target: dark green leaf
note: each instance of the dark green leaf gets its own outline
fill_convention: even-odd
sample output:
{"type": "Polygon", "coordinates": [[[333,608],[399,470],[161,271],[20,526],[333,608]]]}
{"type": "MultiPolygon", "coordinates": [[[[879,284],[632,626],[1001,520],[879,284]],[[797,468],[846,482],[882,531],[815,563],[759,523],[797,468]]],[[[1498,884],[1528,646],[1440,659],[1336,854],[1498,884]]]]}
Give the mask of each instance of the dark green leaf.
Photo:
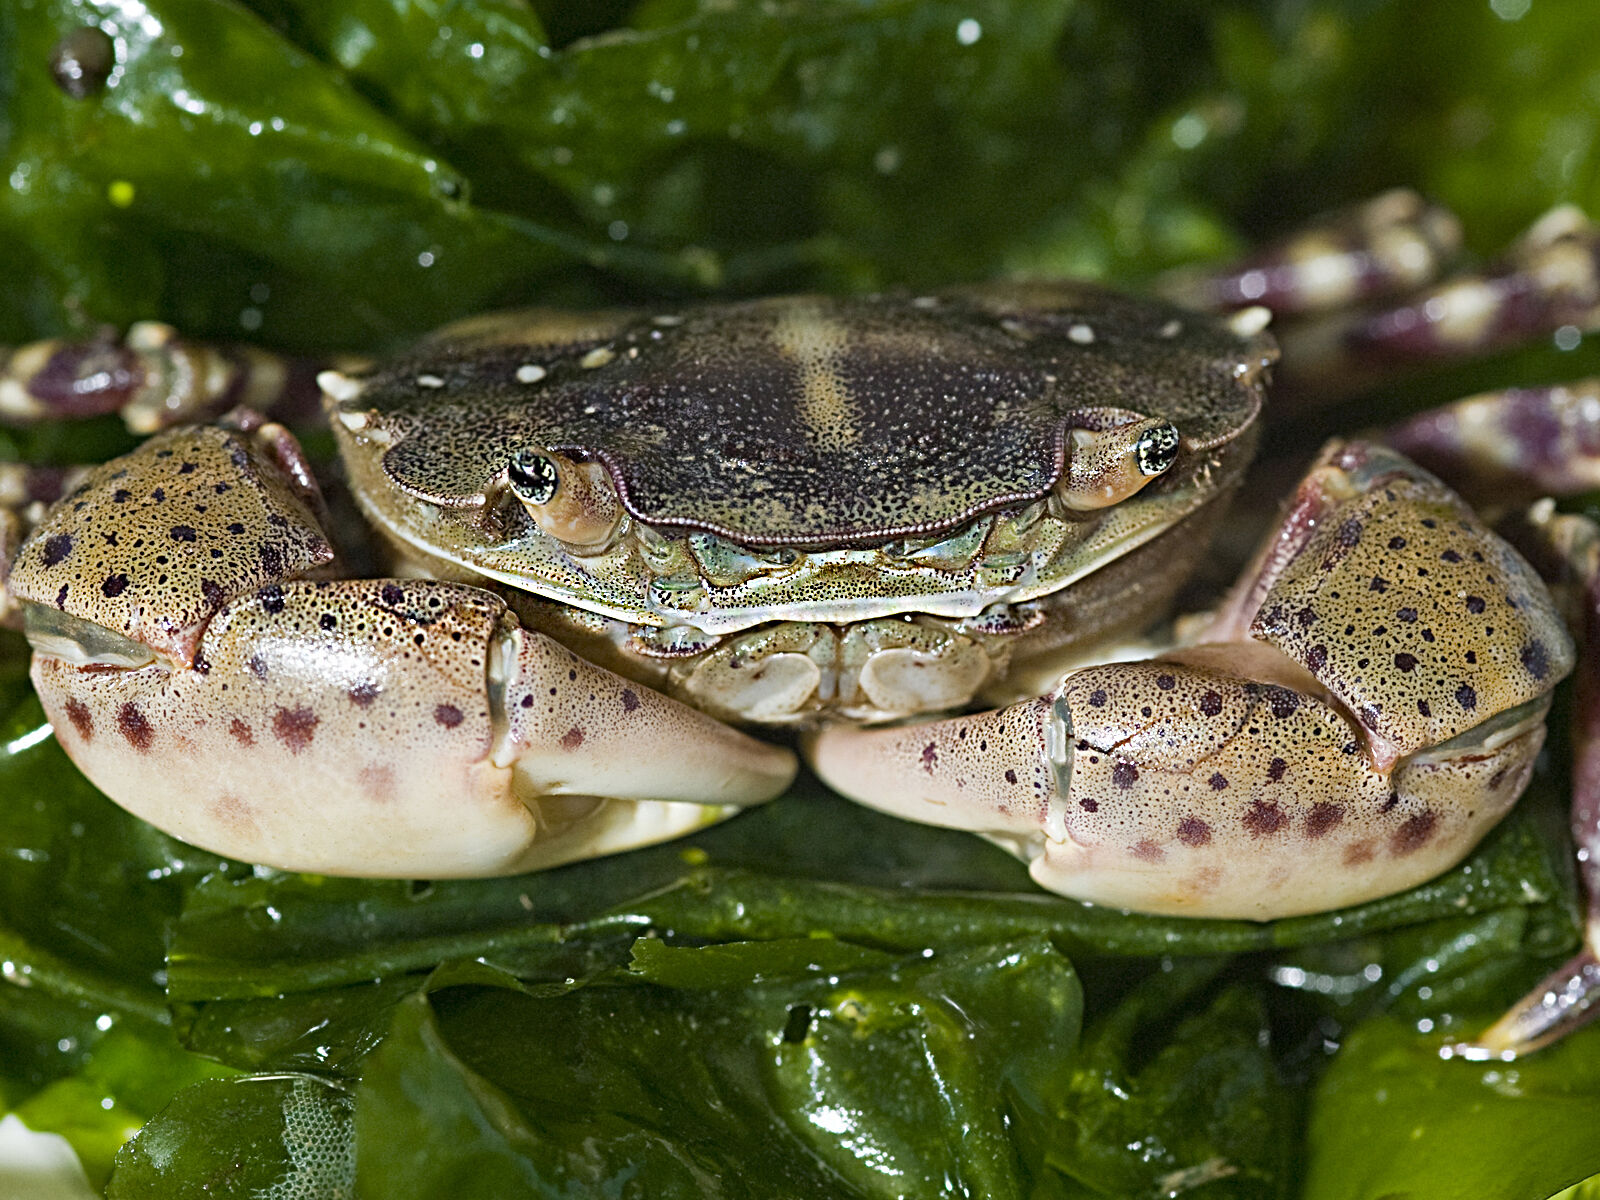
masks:
{"type": "Polygon", "coordinates": [[[1294,1095],[1278,1075],[1265,1013],[1256,993],[1244,987],[1225,988],[1206,1001],[1206,989],[1218,976],[1220,963],[1165,961],[1088,1031],[1061,1114],[1069,1134],[1053,1143],[1048,1161],[1072,1182],[1066,1195],[1077,1197],[1277,1197],[1290,1195],[1290,1164],[1296,1119],[1294,1095]]]}
{"type": "Polygon", "coordinates": [[[119,1153],[107,1191],[108,1200],[204,1200],[216,1196],[349,1197],[354,1167],[350,1096],[340,1087],[314,1075],[282,1075],[202,1082],[185,1089],[119,1153]]]}
{"type": "Polygon", "coordinates": [[[675,961],[667,973],[696,980],[691,988],[597,983],[542,998],[512,987],[451,988],[403,1002],[390,1038],[375,1055],[356,1094],[360,1179],[364,1192],[396,1198],[464,1194],[504,1197],[608,1194],[652,1197],[1025,1195],[1024,1163],[1039,1163],[1044,1147],[1014,1145],[1009,1112],[1027,1112],[1026,1129],[1042,1128],[1047,1098],[1059,1092],[1078,1028],[1080,999],[1070,968],[1047,944],[1036,941],[857,969],[838,976],[758,982],[778,948],[643,952],[641,962],[712,955],[703,969],[675,961]],[[752,968],[737,984],[736,957],[743,952],[752,968]]]}

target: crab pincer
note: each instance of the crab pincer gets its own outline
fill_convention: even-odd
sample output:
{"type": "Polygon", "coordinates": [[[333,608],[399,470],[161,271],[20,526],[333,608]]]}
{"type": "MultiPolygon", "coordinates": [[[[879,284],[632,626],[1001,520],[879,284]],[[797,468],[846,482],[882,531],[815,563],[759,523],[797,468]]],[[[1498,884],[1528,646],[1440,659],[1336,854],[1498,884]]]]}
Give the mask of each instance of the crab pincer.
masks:
{"type": "Polygon", "coordinates": [[[332,578],[334,554],[318,520],[319,497],[286,430],[257,422],[175,428],[96,470],[50,514],[19,553],[8,585],[36,650],[33,679],[57,734],[87,774],[131,810],[186,840],[224,854],[287,868],[341,874],[444,877],[525,870],[674,837],[778,794],[793,776],[793,757],[583,660],[542,635],[521,628],[498,596],[477,587],[434,580],[332,578]]]}
{"type": "Polygon", "coordinates": [[[817,769],[832,786],[866,803],[917,819],[982,832],[1026,858],[1041,885],[1082,899],[1167,913],[1254,918],[1320,911],[1392,892],[1433,876],[1462,858],[1520,794],[1541,744],[1551,689],[1573,667],[1573,645],[1536,573],[1442,484],[1391,451],[1358,442],[1325,448],[1277,529],[1221,609],[1186,645],[1147,662],[1089,667],[1068,674],[1051,693],[1002,709],[916,727],[822,730],[808,746],[817,769]]]}

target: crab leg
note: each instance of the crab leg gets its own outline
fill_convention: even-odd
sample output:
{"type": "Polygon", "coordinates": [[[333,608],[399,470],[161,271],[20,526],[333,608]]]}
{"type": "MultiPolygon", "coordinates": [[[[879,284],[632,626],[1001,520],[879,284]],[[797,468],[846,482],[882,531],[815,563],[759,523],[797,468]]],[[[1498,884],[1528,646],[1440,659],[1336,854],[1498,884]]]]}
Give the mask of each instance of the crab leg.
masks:
{"type": "Polygon", "coordinates": [[[1511,498],[1574,494],[1600,487],[1600,377],[1565,384],[1532,388],[1512,388],[1474,396],[1420,414],[1385,432],[1384,441],[1445,479],[1469,499],[1505,503],[1511,498]]]}
{"type": "Polygon", "coordinates": [[[1534,223],[1500,258],[1479,269],[1441,278],[1460,245],[1459,227],[1453,216],[1407,191],[1396,191],[1331,216],[1236,264],[1203,270],[1181,269],[1158,281],[1158,288],[1170,298],[1207,311],[1222,312],[1248,305],[1267,305],[1278,318],[1273,329],[1284,351],[1274,391],[1302,399],[1339,398],[1417,368],[1490,354],[1554,335],[1560,345],[1600,326],[1600,230],[1574,205],[1557,206],[1534,223]]]}
{"type": "Polygon", "coordinates": [[[1353,207],[1335,212],[1275,243],[1264,246],[1240,262],[1217,268],[1177,268],[1157,280],[1156,290],[1170,300],[1205,312],[1224,312],[1260,303],[1279,316],[1325,311],[1402,296],[1435,280],[1460,250],[1462,232],[1457,217],[1409,189],[1394,189],[1353,207]]]}
{"type": "Polygon", "coordinates": [[[1092,667],[1069,674],[1052,693],[1005,709],[925,725],[870,730],[824,729],[807,748],[825,781],[865,803],[920,820],[984,832],[1029,859],[1036,880],[1066,895],[1148,911],[1265,919],[1349,904],[1423,881],[1461,858],[1521,793],[1541,744],[1550,688],[1572,667],[1572,643],[1534,571],[1434,478],[1381,447],[1353,444],[1325,449],[1280,526],[1221,611],[1191,646],[1146,662],[1092,667]]]}
{"type": "Polygon", "coordinates": [[[436,877],[511,873],[662,840],[700,827],[781,792],[794,773],[793,757],[644,687],[583,662],[551,640],[520,627],[497,595],[438,581],[326,579],[333,555],[315,520],[315,499],[286,432],[266,424],[252,430],[189,426],[159,435],[131,455],[95,469],[22,547],[11,582],[35,651],[33,679],[62,744],[90,778],[119,803],[177,836],[227,855],[292,869],[332,873],[436,877]]]}
{"type": "Polygon", "coordinates": [[[121,339],[109,328],[86,340],[50,339],[0,350],[0,422],[16,424],[120,414],[131,432],[145,434],[243,406],[290,421],[317,413],[320,393],[314,377],[327,363],[287,359],[247,345],[222,346],[190,341],[163,323],[149,321],[134,323],[121,339]]]}

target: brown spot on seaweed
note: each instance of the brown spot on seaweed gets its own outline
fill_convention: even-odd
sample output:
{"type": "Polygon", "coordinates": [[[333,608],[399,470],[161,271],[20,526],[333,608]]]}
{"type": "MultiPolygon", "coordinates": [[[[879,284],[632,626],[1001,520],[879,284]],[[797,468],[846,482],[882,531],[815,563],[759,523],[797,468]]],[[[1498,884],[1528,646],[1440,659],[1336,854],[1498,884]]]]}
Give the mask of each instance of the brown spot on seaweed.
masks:
{"type": "MultiPolygon", "coordinates": [[[[453,729],[460,725],[464,719],[463,713],[458,707],[450,704],[440,704],[435,707],[433,715],[436,723],[447,729],[453,729]]],[[[578,743],[582,741],[581,731],[573,730],[563,738],[563,746],[566,747],[566,740],[574,732],[578,733],[578,743]]]]}
{"type": "Polygon", "coordinates": [[[238,717],[233,717],[229,727],[229,733],[241,746],[246,747],[252,746],[255,740],[253,731],[249,725],[238,717]]]}
{"type": "Polygon", "coordinates": [[[624,711],[630,713],[636,710],[640,704],[637,694],[630,688],[624,688],[621,694],[621,703],[624,711]]]}
{"type": "Polygon", "coordinates": [[[573,726],[560,738],[560,745],[563,750],[572,751],[580,747],[585,739],[585,735],[581,727],[573,726]]]}
{"type": "Polygon", "coordinates": [[[1186,816],[1178,823],[1177,834],[1180,841],[1191,847],[1198,847],[1208,844],[1211,840],[1211,828],[1208,823],[1194,816],[1186,816]]]}
{"type": "Polygon", "coordinates": [[[1111,780],[1114,786],[1125,790],[1132,787],[1139,777],[1138,769],[1134,764],[1126,762],[1118,762],[1114,767],[1111,774],[1111,780]]]}

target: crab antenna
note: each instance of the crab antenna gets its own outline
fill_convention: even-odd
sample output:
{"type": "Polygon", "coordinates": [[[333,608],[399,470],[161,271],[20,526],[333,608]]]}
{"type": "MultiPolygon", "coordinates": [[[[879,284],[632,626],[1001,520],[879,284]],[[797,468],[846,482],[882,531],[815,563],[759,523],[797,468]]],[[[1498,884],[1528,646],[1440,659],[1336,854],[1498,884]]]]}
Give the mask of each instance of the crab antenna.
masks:
{"type": "Polygon", "coordinates": [[[1167,421],[1146,418],[1103,429],[1072,428],[1069,456],[1055,492],[1064,506],[1075,511],[1091,511],[1114,505],[1137,493],[1154,478],[1166,472],[1176,460],[1181,442],[1177,429],[1167,421]]]}
{"type": "Polygon", "coordinates": [[[572,553],[599,554],[611,545],[622,519],[622,505],[605,465],[595,461],[579,462],[553,451],[519,450],[507,468],[507,482],[535,524],[548,535],[562,542],[572,553]]]}

